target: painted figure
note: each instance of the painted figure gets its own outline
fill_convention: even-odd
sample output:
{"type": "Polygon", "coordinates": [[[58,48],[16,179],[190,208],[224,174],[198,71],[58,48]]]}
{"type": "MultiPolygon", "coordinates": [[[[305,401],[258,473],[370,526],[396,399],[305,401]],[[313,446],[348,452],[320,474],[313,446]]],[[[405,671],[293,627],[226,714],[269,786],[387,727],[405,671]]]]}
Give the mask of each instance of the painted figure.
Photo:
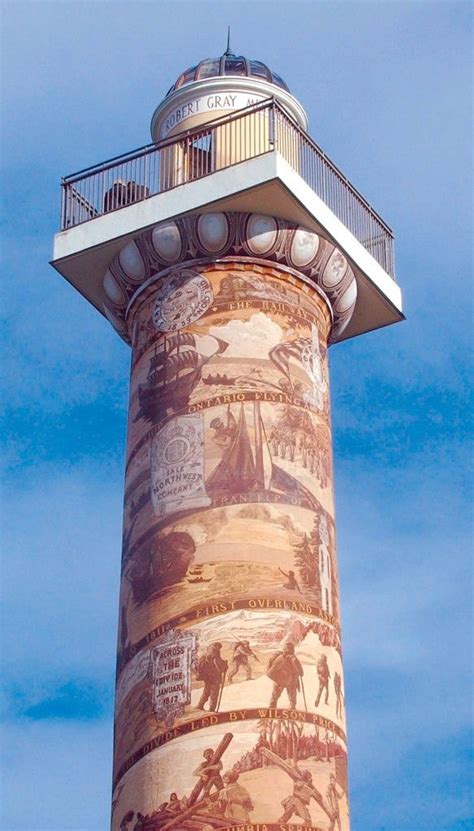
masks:
{"type": "Polygon", "coordinates": [[[251,672],[250,659],[251,657],[258,661],[259,660],[250,647],[249,641],[247,640],[237,642],[233,649],[232,666],[228,678],[230,683],[239,672],[242,668],[248,681],[252,677],[251,672]]]}
{"type": "Polygon", "coordinates": [[[342,718],[342,682],[340,674],[337,672],[335,672],[333,680],[336,698],[336,715],[342,718]]]}
{"type": "Polygon", "coordinates": [[[250,821],[250,813],[254,806],[249,794],[245,787],[238,783],[238,773],[234,771],[229,771],[224,776],[224,787],[220,793],[220,802],[223,808],[225,817],[239,820],[250,821]]]}
{"type": "MultiPolygon", "coordinates": [[[[210,424],[210,428],[214,430],[213,441],[221,448],[226,449],[229,447],[236,432],[237,428],[237,423],[235,418],[231,412],[230,405],[227,409],[226,420],[226,425],[219,416],[211,420],[210,424]]],[[[220,376],[218,381],[221,381],[220,376]]]]}
{"type": "Polygon", "coordinates": [[[275,654],[270,660],[268,665],[267,674],[273,681],[273,688],[269,707],[276,707],[282,692],[286,688],[291,707],[296,709],[296,701],[297,693],[301,685],[300,681],[303,675],[303,668],[300,662],[294,653],[294,645],[290,643],[284,646],[282,651],[275,654]]]}
{"type": "Polygon", "coordinates": [[[310,825],[312,821],[308,806],[313,798],[331,820],[331,815],[322,795],[314,785],[312,779],[311,772],[307,770],[301,771],[296,765],[292,764],[266,748],[262,748],[261,755],[286,773],[293,781],[293,793],[284,799],[281,803],[284,811],[278,822],[282,824],[287,822],[295,814],[302,819],[305,824],[310,825]]]}
{"type": "Polygon", "coordinates": [[[211,747],[204,751],[203,756],[204,761],[200,763],[192,774],[199,777],[204,796],[209,796],[213,787],[218,793],[223,789],[224,785],[221,774],[223,765],[220,760],[213,760],[214,752],[211,747]]]}
{"type": "Polygon", "coordinates": [[[124,816],[121,821],[120,824],[120,831],[129,831],[129,823],[133,821],[134,815],[134,811],[128,811],[124,816]]]}
{"type": "Polygon", "coordinates": [[[140,812],[138,810],[136,817],[137,821],[134,826],[133,831],[145,831],[146,825],[148,819],[148,815],[144,815],[140,812]]]}
{"type": "Polygon", "coordinates": [[[330,752],[332,740],[328,730],[326,730],[325,735],[324,741],[325,749],[325,755],[326,761],[329,761],[331,757],[331,753],[330,752]]]}
{"type": "Polygon", "coordinates": [[[284,572],[280,567],[279,570],[287,580],[287,582],[283,584],[283,588],[294,591],[298,591],[301,595],[302,592],[296,579],[295,574],[293,570],[289,570],[289,573],[284,572]]]}
{"type": "Polygon", "coordinates": [[[319,686],[317,697],[315,702],[315,706],[318,707],[323,692],[325,689],[325,704],[328,704],[329,692],[329,685],[330,673],[326,655],[323,654],[319,659],[317,663],[317,671],[319,686]]]}
{"type": "Polygon", "coordinates": [[[298,778],[294,777],[293,793],[284,799],[281,803],[284,811],[278,822],[283,824],[289,821],[295,814],[302,819],[305,824],[311,824],[311,816],[308,807],[312,798],[316,798],[316,794],[320,796],[319,792],[314,788],[310,771],[307,770],[300,772],[295,768],[298,778]]]}
{"type": "Polygon", "coordinates": [[[185,798],[179,799],[176,792],[170,794],[169,801],[160,806],[159,811],[165,810],[171,814],[178,814],[182,811],[187,807],[185,798]]]}
{"type": "Polygon", "coordinates": [[[197,679],[204,681],[204,687],[197,706],[200,709],[204,710],[206,702],[209,701],[209,711],[217,711],[219,703],[219,697],[225,681],[225,676],[228,666],[227,661],[223,660],[220,653],[222,647],[222,643],[214,643],[209,646],[204,654],[198,659],[197,666],[197,679]]]}
{"type": "Polygon", "coordinates": [[[337,831],[341,831],[341,823],[339,807],[339,800],[344,796],[344,792],[342,790],[337,784],[336,777],[331,773],[330,782],[326,792],[326,799],[330,812],[330,819],[331,823],[328,831],[335,831],[337,823],[337,831]]]}

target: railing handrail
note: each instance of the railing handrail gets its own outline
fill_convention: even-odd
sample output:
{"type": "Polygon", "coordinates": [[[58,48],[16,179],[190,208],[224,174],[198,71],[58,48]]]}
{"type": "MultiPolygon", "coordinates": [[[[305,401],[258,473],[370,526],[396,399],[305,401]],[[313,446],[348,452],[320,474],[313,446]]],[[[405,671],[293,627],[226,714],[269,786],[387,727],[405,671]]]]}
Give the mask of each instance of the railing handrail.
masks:
{"type": "Polygon", "coordinates": [[[336,175],[345,183],[348,188],[376,218],[390,234],[394,238],[393,232],[390,226],[384,221],[373,207],[360,192],[347,178],[337,166],[308,133],[289,117],[285,110],[281,106],[278,101],[274,100],[275,106],[290,123],[293,128],[309,143],[324,160],[336,175]]]}
{"type": "Polygon", "coordinates": [[[127,162],[174,144],[218,126],[223,123],[227,123],[264,109],[271,109],[275,108],[324,160],[335,174],[345,183],[348,188],[394,238],[393,231],[361,193],[347,178],[338,167],[325,152],[303,128],[289,116],[287,112],[273,96],[257,103],[211,120],[183,131],[159,142],[148,144],[127,153],[116,156],[94,166],[80,170],[76,173],[63,177],[62,184],[72,184],[97,172],[104,171],[113,167],[120,162],[127,162]]]}
{"type": "Polygon", "coordinates": [[[178,143],[183,140],[197,134],[204,133],[210,129],[218,126],[222,123],[227,123],[263,109],[270,108],[271,103],[278,104],[272,96],[262,101],[231,113],[206,122],[173,135],[156,143],[148,144],[127,153],[116,156],[103,162],[61,178],[62,185],[74,184],[90,175],[115,167],[118,162],[128,162],[140,157],[178,143]]]}
{"type": "Polygon", "coordinates": [[[272,151],[278,152],[328,206],[382,266],[389,273],[394,277],[393,231],[309,134],[299,125],[274,96],[194,126],[164,139],[110,159],[62,178],[61,230],[80,224],[101,215],[181,185],[272,151]],[[211,147],[211,136],[217,136],[216,148],[219,144],[219,130],[222,127],[231,154],[223,158],[212,155],[192,155],[187,152],[193,149],[200,153],[211,147]],[[269,127],[262,133],[250,130],[251,136],[247,135],[248,119],[262,112],[269,127]],[[176,148],[176,152],[168,156],[166,148],[176,148]],[[266,136],[262,145],[260,136],[266,136]],[[229,131],[226,126],[235,124],[229,131]]]}

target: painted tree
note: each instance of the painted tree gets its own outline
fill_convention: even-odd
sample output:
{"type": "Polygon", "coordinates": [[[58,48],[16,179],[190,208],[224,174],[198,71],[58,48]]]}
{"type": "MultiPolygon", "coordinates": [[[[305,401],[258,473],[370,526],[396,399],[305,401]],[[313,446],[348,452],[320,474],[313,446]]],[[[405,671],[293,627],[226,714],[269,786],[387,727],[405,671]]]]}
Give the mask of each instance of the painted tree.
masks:
{"type": "Polygon", "coordinates": [[[299,744],[300,740],[303,730],[303,723],[294,721],[289,722],[289,729],[291,736],[291,752],[288,753],[288,757],[293,759],[293,763],[297,766],[299,754],[299,744]]]}
{"type": "Polygon", "coordinates": [[[320,517],[316,514],[314,521],[312,530],[310,536],[311,545],[314,552],[314,556],[316,561],[316,566],[319,567],[319,549],[321,542],[320,530],[319,529],[320,517]]]}
{"type": "Polygon", "coordinates": [[[294,546],[295,564],[298,570],[303,585],[309,588],[313,588],[317,585],[318,573],[318,561],[312,541],[308,534],[304,534],[302,540],[294,546]]]}

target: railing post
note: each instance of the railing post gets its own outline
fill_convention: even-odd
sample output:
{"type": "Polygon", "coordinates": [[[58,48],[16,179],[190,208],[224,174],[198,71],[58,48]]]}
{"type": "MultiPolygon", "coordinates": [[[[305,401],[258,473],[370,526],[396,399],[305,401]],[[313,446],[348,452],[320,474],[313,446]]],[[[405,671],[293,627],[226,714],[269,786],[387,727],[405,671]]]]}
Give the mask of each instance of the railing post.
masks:
{"type": "Polygon", "coordinates": [[[321,154],[322,168],[322,178],[321,182],[322,188],[322,197],[323,201],[327,204],[327,189],[326,184],[327,166],[324,152],[321,154]]]}
{"type": "Polygon", "coordinates": [[[98,205],[97,207],[100,213],[103,211],[104,202],[105,198],[107,184],[106,169],[105,164],[103,164],[100,173],[99,182],[99,186],[98,205]]]}
{"type": "Polygon", "coordinates": [[[61,180],[61,207],[60,226],[60,230],[64,230],[66,226],[66,186],[63,177],[61,180]]]}
{"type": "Polygon", "coordinates": [[[275,105],[274,100],[270,106],[269,121],[269,144],[275,151],[277,148],[276,136],[275,123],[275,105]]]}
{"type": "Polygon", "coordinates": [[[145,194],[146,192],[148,176],[148,154],[145,154],[144,160],[143,171],[143,186],[144,188],[143,193],[145,194]]]}

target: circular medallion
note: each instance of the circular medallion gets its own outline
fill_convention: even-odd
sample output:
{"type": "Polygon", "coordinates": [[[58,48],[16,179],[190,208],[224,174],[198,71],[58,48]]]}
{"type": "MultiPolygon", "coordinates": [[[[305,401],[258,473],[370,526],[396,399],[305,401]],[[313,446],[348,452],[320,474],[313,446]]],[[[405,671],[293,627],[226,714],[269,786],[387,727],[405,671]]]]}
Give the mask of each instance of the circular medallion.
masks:
{"type": "Polygon", "coordinates": [[[188,441],[183,436],[172,438],[164,448],[163,453],[164,460],[167,465],[176,465],[185,461],[190,452],[190,446],[188,441]]]}
{"type": "Polygon", "coordinates": [[[158,293],[155,303],[153,314],[153,323],[158,331],[174,331],[184,327],[200,318],[207,310],[213,301],[213,294],[211,286],[207,278],[196,271],[185,269],[170,276],[165,282],[158,293]]]}
{"type": "Polygon", "coordinates": [[[161,468],[168,468],[186,464],[195,457],[200,445],[199,436],[193,424],[187,423],[185,418],[183,421],[171,424],[160,434],[156,438],[153,445],[152,466],[155,471],[161,468]]]}

